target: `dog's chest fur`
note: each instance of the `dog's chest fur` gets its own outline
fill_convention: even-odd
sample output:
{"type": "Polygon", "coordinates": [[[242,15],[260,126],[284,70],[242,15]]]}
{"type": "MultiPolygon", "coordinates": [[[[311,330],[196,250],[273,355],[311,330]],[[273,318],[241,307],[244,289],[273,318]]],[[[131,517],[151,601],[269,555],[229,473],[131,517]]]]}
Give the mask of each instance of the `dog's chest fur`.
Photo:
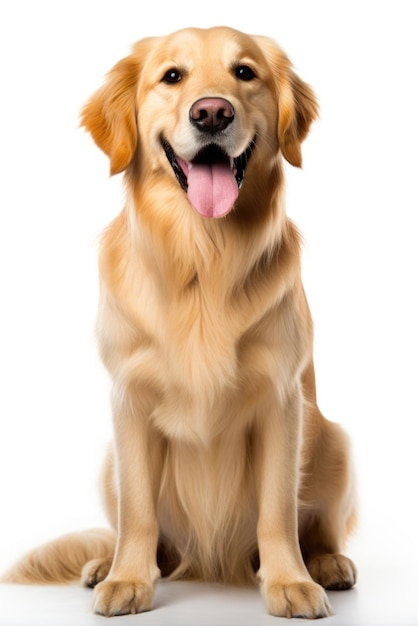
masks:
{"type": "Polygon", "coordinates": [[[195,285],[189,289],[187,294],[183,294],[181,308],[174,305],[164,315],[165,331],[158,348],[158,359],[165,372],[160,401],[152,413],[153,422],[168,436],[177,440],[209,442],[224,431],[225,425],[236,424],[238,418],[241,425],[239,429],[244,429],[248,419],[248,396],[242,391],[247,374],[243,365],[245,358],[240,322],[226,304],[222,293],[208,294],[204,287],[196,281],[195,285]]]}
{"type": "Polygon", "coordinates": [[[261,246],[229,246],[225,238],[201,237],[199,252],[193,241],[183,242],[180,255],[172,241],[159,251],[160,258],[146,257],[148,247],[143,239],[139,265],[118,267],[112,254],[113,241],[121,247],[121,233],[116,232],[104,249],[109,262],[102,258],[102,274],[106,280],[102,294],[105,316],[102,323],[99,315],[99,330],[105,363],[122,385],[135,385],[140,395],[143,380],[149,396],[150,416],[157,427],[165,436],[179,440],[208,442],[221,433],[224,425],[238,423],[244,431],[253,417],[255,403],[266,384],[280,384],[280,359],[292,360],[295,356],[295,327],[287,313],[289,306],[286,302],[287,284],[282,278],[294,261],[294,253],[285,242],[275,254],[265,255],[261,246]],[[175,262],[180,256],[184,265],[175,262]],[[112,267],[112,274],[106,271],[106,267],[112,267]]]}

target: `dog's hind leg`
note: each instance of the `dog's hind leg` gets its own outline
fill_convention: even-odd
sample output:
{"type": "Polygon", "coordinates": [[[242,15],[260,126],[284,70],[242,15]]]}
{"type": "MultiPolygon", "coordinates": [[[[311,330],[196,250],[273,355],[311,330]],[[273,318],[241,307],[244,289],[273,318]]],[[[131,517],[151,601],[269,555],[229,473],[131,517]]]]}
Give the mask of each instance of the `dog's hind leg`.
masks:
{"type": "Polygon", "coordinates": [[[81,581],[84,586],[92,588],[105,579],[109,572],[113,561],[113,556],[108,558],[100,558],[94,559],[90,561],[83,567],[81,575],[81,581]]]}
{"type": "Polygon", "coordinates": [[[304,383],[306,403],[305,410],[305,439],[304,462],[300,492],[299,534],[301,549],[308,570],[313,579],[328,590],[350,589],[355,583],[357,574],[355,566],[350,559],[341,554],[346,540],[354,526],[356,517],[354,479],[349,444],[346,434],[340,426],[325,419],[316,405],[314,371],[311,363],[304,375],[304,383]]]}

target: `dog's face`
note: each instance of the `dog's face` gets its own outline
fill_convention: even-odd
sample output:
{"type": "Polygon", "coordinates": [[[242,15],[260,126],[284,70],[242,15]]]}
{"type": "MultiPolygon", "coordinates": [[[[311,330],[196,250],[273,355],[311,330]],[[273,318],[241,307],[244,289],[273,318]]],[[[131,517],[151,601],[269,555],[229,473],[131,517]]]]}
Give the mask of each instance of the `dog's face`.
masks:
{"type": "Polygon", "coordinates": [[[297,166],[301,165],[300,145],[317,113],[316,101],[310,88],[295,75],[287,58],[270,39],[246,35],[226,27],[206,29],[184,29],[167,37],[144,39],[137,43],[131,55],[117,64],[109,74],[107,82],[93,97],[83,110],[82,121],[100,147],[110,156],[112,173],[121,172],[134,162],[138,173],[145,171],[168,175],[188,197],[193,207],[204,217],[223,217],[235,205],[247,171],[269,173],[276,167],[279,149],[288,161],[297,166]]]}

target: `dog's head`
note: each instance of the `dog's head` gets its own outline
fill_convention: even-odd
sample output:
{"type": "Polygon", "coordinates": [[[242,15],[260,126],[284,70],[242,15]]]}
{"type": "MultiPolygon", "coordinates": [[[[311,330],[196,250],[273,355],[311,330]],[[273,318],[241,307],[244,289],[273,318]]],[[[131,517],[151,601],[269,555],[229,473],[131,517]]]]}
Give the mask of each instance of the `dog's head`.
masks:
{"type": "Polygon", "coordinates": [[[269,38],[247,35],[226,27],[206,29],[184,29],[166,37],[143,39],[135,45],[131,55],[120,61],[110,72],[104,85],[93,96],[82,111],[82,123],[92,135],[99,147],[109,156],[111,175],[133,166],[138,177],[144,172],[168,175],[198,212],[205,217],[222,217],[234,206],[241,188],[245,189],[244,177],[247,169],[254,181],[276,169],[279,150],[292,165],[301,166],[301,144],[317,114],[317,104],[312,89],[295,74],[287,57],[269,38]]]}

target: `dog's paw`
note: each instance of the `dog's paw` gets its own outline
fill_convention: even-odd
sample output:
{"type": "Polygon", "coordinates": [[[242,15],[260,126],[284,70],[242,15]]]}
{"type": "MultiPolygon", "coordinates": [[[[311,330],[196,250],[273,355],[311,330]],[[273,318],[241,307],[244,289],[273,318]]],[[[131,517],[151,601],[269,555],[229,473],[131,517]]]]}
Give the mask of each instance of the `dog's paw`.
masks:
{"type": "Polygon", "coordinates": [[[95,597],[93,607],[94,612],[108,617],[117,615],[134,614],[146,611],[151,610],[153,602],[154,588],[153,584],[147,584],[139,581],[104,580],[95,587],[95,597]]]}
{"type": "Polygon", "coordinates": [[[110,570],[112,564],[113,558],[98,558],[90,561],[83,567],[81,575],[81,581],[84,586],[93,588],[99,583],[103,581],[107,576],[110,570]]]}
{"type": "Polygon", "coordinates": [[[288,584],[272,584],[264,587],[263,592],[269,613],[274,616],[290,618],[300,617],[313,619],[327,617],[333,614],[333,612],[323,588],[313,582],[308,581],[288,584]]]}
{"type": "Polygon", "coordinates": [[[340,554],[327,554],[314,557],[307,562],[307,568],[312,578],[323,587],[329,590],[342,590],[349,589],[355,585],[357,576],[357,571],[353,562],[348,558],[340,554]]]}

